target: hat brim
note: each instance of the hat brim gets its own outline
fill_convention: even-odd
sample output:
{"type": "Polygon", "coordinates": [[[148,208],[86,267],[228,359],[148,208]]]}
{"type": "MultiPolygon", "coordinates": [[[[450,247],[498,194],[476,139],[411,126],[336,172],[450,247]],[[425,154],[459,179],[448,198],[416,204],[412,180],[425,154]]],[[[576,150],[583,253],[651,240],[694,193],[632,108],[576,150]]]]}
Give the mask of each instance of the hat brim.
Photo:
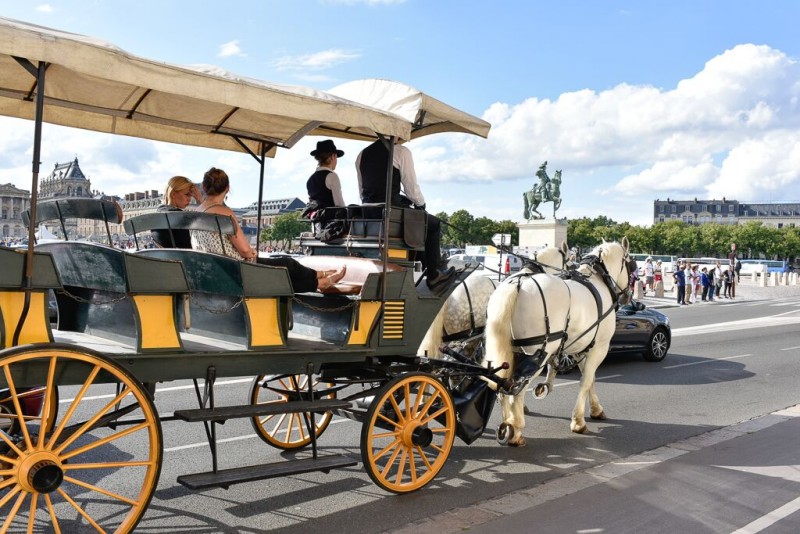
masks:
{"type": "MultiPolygon", "coordinates": [[[[310,154],[313,158],[319,154],[330,153],[334,153],[332,152],[321,152],[317,150],[315,150],[310,152],[310,154]]],[[[344,156],[344,151],[340,150],[336,150],[335,152],[336,156],[340,158],[344,156]]]]}

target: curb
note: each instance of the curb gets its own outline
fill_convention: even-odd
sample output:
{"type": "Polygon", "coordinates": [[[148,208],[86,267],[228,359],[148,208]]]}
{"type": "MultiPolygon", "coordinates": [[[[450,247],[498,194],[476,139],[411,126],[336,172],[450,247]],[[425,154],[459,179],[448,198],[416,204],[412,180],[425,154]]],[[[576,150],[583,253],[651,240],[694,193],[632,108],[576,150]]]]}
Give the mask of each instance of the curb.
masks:
{"type": "Polygon", "coordinates": [[[400,529],[388,531],[397,534],[416,534],[420,532],[434,532],[444,534],[459,532],[482,525],[496,519],[536,507],[545,503],[597,485],[606,483],[616,478],[670,459],[767,428],[800,416],[800,403],[774,412],[700,434],[654,449],[622,458],[562,477],[553,479],[531,488],[510,493],[480,502],[471,506],[454,509],[407,525],[400,529]]]}

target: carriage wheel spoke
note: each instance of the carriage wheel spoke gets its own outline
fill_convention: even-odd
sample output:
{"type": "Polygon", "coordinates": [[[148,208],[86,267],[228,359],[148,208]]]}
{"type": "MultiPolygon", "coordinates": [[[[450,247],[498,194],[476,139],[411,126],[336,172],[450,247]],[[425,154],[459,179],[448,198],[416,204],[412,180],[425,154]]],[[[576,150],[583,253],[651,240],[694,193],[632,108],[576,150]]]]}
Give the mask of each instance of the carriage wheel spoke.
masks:
{"type": "Polygon", "coordinates": [[[377,414],[377,417],[399,429],[402,426],[398,422],[391,419],[387,417],[382,414],[377,414]]]}
{"type": "MultiPolygon", "coordinates": [[[[0,499],[0,508],[6,504],[10,500],[18,493],[23,489],[18,485],[10,491],[10,492],[0,499]]],[[[17,481],[11,479],[11,484],[7,485],[12,485],[17,481]]]]}
{"type": "Polygon", "coordinates": [[[52,525],[56,533],[57,534],[61,534],[60,525],[57,519],[50,495],[49,493],[44,495],[46,504],[52,523],[52,525]]]}
{"type": "Polygon", "coordinates": [[[424,415],[428,413],[434,403],[440,396],[440,392],[436,390],[432,396],[427,400],[424,406],[418,413],[418,419],[421,419],[424,415]]]}
{"type": "Polygon", "coordinates": [[[398,435],[398,432],[389,431],[389,432],[382,433],[376,434],[372,434],[372,439],[377,439],[393,437],[398,435]]]}
{"type": "Polygon", "coordinates": [[[425,396],[425,392],[427,389],[427,384],[423,384],[418,390],[414,401],[413,406],[411,413],[411,418],[416,417],[420,413],[419,409],[425,396]]]}
{"type": "Polygon", "coordinates": [[[46,424],[45,419],[51,410],[51,405],[53,401],[53,396],[51,393],[53,390],[55,373],[57,358],[54,356],[50,358],[50,362],[48,370],[47,381],[44,392],[45,402],[41,414],[41,420],[37,446],[41,449],[45,444],[45,436],[48,425],[46,424]]]}
{"type": "Polygon", "coordinates": [[[401,484],[402,482],[405,465],[407,458],[407,447],[401,447],[401,455],[398,467],[396,478],[396,484],[401,484]]]}
{"type": "Polygon", "coordinates": [[[22,432],[27,449],[29,450],[33,447],[27,426],[16,391],[16,387],[11,374],[11,370],[7,364],[3,368],[8,388],[12,398],[13,403],[17,416],[18,422],[22,432]]]}
{"type": "MultiPolygon", "coordinates": [[[[8,435],[4,432],[0,430],[0,439],[12,450],[19,456],[23,456],[23,453],[10,439],[8,435]]],[[[12,460],[7,459],[12,463],[17,463],[12,460]]],[[[4,456],[4,460],[2,461],[6,461],[4,456]]]]}
{"type": "Polygon", "coordinates": [[[105,531],[98,525],[96,521],[87,514],[62,488],[58,488],[57,491],[81,516],[85,519],[99,532],[104,533],[105,531]]]}
{"type": "Polygon", "coordinates": [[[396,446],[394,451],[381,472],[384,479],[388,478],[388,474],[396,460],[402,448],[398,440],[398,446],[396,446]]]}
{"type": "Polygon", "coordinates": [[[126,503],[132,506],[138,506],[138,501],[131,499],[88,483],[68,476],[64,476],[64,481],[67,481],[84,488],[104,495],[126,503]]]}
{"type": "Polygon", "coordinates": [[[425,464],[428,470],[432,469],[432,465],[427,457],[427,456],[423,450],[420,446],[415,446],[416,450],[417,448],[418,453],[422,460],[425,464]]]}
{"type": "MultiPolygon", "coordinates": [[[[99,439],[61,456],[61,460],[67,460],[74,457],[101,446],[110,443],[135,432],[151,426],[146,422],[127,428],[120,432],[99,439]]],[[[60,453],[62,449],[69,444],[65,444],[55,453],[60,453]]]]}
{"type": "MultiPolygon", "coordinates": [[[[13,485],[17,483],[16,477],[10,477],[5,480],[1,481],[0,482],[0,489],[3,489],[9,486],[13,485]]],[[[14,472],[9,472],[10,475],[14,472]]]]}
{"type": "Polygon", "coordinates": [[[400,439],[399,438],[394,440],[391,444],[387,446],[376,454],[374,457],[375,462],[386,454],[392,449],[397,447],[400,443],[400,439]]]}
{"type": "Polygon", "coordinates": [[[411,478],[411,483],[416,483],[418,476],[417,478],[416,462],[414,453],[415,447],[408,448],[409,459],[409,463],[411,478]]]}
{"type": "Polygon", "coordinates": [[[403,387],[403,396],[405,407],[405,413],[406,419],[411,419],[413,412],[411,401],[411,397],[410,384],[406,383],[403,387]]]}
{"type": "MultiPolygon", "coordinates": [[[[5,463],[13,465],[17,465],[19,462],[18,458],[14,458],[3,455],[0,455],[0,463],[5,463]]],[[[4,436],[2,432],[0,432],[0,436],[4,436]]]]}
{"type": "MultiPolygon", "coordinates": [[[[304,429],[304,423],[302,414],[297,413],[299,414],[295,414],[295,415],[300,436],[300,440],[305,440],[306,438],[305,432],[304,429]]],[[[313,416],[313,412],[311,415],[313,416]]]]}
{"type": "Polygon", "coordinates": [[[51,436],[46,447],[48,450],[52,448],[57,441],[63,431],[83,398],[96,377],[100,370],[100,365],[95,365],[83,385],[70,404],[68,409],[57,429],[51,436]]]}
{"type": "Polygon", "coordinates": [[[28,534],[32,534],[34,530],[36,510],[37,510],[38,499],[39,493],[33,493],[32,496],[31,503],[29,511],[28,526],[28,534]]]}
{"type": "MultiPolygon", "coordinates": [[[[100,420],[103,416],[117,404],[121,402],[127,395],[132,394],[132,390],[126,387],[104,407],[90,419],[88,420],[56,449],[53,451],[57,454],[59,454],[81,436],[92,429],[95,423],[100,420]]],[[[147,427],[147,421],[143,425],[147,427]]],[[[138,424],[138,427],[143,426],[138,424]]]]}
{"type": "Polygon", "coordinates": [[[13,520],[16,516],[18,512],[28,495],[28,492],[21,492],[9,513],[5,521],[0,529],[0,532],[6,533],[13,520]]]}
{"type": "Polygon", "coordinates": [[[433,420],[440,415],[447,412],[448,408],[444,405],[443,407],[419,422],[422,424],[426,424],[433,420]]]}
{"type": "Polygon", "coordinates": [[[397,416],[399,422],[405,422],[406,418],[404,417],[403,410],[401,409],[393,395],[390,395],[389,398],[397,416]]]}

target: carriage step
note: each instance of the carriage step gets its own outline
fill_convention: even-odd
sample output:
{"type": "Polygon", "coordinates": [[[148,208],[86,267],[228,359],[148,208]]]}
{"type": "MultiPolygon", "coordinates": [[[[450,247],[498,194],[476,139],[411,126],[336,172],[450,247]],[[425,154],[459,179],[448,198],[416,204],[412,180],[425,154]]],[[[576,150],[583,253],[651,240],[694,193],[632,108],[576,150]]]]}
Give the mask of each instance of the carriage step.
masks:
{"type": "Polygon", "coordinates": [[[195,409],[174,411],[174,417],[188,422],[211,421],[219,422],[237,418],[245,418],[263,415],[309,412],[316,412],[320,413],[336,409],[342,409],[351,407],[351,402],[340,400],[323,400],[310,401],[291,401],[282,403],[230,406],[211,409],[195,409]]]}
{"type": "Polygon", "coordinates": [[[355,466],[359,463],[351,458],[340,455],[326,455],[321,457],[278,462],[252,466],[179,476],[176,481],[190,489],[197,490],[218,487],[226,488],[234,484],[284,476],[320,471],[326,472],[333,469],[355,466]]]}

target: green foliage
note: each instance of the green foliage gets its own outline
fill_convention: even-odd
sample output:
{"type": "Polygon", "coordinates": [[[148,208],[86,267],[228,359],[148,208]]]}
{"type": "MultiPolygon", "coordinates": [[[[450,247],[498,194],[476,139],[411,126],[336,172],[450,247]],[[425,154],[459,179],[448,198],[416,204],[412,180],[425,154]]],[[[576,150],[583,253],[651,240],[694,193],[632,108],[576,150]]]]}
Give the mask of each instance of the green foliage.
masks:
{"type": "Polygon", "coordinates": [[[263,229],[261,236],[265,242],[275,242],[278,246],[286,248],[291,245],[292,240],[296,239],[302,232],[308,231],[309,227],[308,221],[300,219],[301,212],[296,212],[280,215],[276,217],[273,226],[263,229]]]}

